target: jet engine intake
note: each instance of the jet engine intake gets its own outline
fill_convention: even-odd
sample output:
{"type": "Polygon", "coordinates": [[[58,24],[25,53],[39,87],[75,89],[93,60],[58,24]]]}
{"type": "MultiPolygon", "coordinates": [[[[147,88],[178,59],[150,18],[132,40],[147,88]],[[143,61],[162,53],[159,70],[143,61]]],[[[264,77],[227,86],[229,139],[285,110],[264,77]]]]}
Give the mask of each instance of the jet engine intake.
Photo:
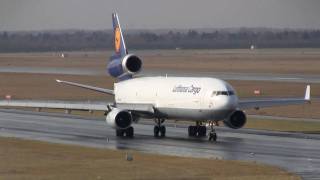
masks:
{"type": "Polygon", "coordinates": [[[223,121],[226,126],[233,129],[237,129],[241,128],[245,125],[247,117],[246,119],[246,117],[245,113],[242,111],[236,110],[238,111],[234,111],[227,119],[223,121]]]}
{"type": "Polygon", "coordinates": [[[116,129],[126,129],[131,126],[133,119],[133,118],[130,112],[116,108],[114,108],[107,114],[106,119],[107,124],[112,127],[116,129]]]}
{"type": "Polygon", "coordinates": [[[121,59],[117,59],[111,60],[109,64],[108,65],[108,71],[110,75],[114,77],[118,77],[123,75],[125,74],[129,75],[133,75],[141,71],[142,67],[142,63],[141,59],[137,56],[132,54],[128,54],[121,59]]]}
{"type": "Polygon", "coordinates": [[[122,61],[122,66],[125,71],[126,72],[130,74],[134,74],[138,73],[141,69],[142,67],[142,63],[141,59],[137,56],[130,54],[126,56],[125,56],[122,61]]]}

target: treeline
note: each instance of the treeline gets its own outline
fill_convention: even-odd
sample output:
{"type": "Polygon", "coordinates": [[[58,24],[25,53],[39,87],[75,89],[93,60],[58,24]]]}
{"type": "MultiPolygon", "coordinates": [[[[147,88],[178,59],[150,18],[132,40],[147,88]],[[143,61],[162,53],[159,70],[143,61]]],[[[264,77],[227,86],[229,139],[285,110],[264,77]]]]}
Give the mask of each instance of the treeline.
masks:
{"type": "MultiPolygon", "coordinates": [[[[182,31],[184,30],[154,32],[148,31],[128,32],[125,36],[127,44],[131,49],[174,49],[178,48],[185,49],[210,49],[233,48],[248,48],[252,45],[259,48],[315,48],[320,47],[320,30],[283,30],[261,29],[249,29],[245,28],[236,30],[227,30],[223,29],[219,30],[194,30],[182,31]]],[[[89,50],[113,49],[113,36],[111,31],[76,31],[71,31],[23,32],[0,32],[0,52],[27,52],[60,51],[89,50]]]]}

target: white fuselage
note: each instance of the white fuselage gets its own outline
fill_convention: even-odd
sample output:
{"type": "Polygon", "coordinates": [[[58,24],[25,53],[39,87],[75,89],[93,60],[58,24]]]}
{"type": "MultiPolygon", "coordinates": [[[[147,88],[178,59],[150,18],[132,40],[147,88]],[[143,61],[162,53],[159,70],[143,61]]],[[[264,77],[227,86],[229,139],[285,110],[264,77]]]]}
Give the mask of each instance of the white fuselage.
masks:
{"type": "Polygon", "coordinates": [[[232,86],[222,80],[211,78],[200,78],[178,77],[142,77],[115,83],[114,87],[115,95],[115,102],[123,104],[152,104],[155,109],[160,112],[158,113],[165,118],[180,118],[192,120],[223,120],[238,107],[238,99],[232,86]]]}

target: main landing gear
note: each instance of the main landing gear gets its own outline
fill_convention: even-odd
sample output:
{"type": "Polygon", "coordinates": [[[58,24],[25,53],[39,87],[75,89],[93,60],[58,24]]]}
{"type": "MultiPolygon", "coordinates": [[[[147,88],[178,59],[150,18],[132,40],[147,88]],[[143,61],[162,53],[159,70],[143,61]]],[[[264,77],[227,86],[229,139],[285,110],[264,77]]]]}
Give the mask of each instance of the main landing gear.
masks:
{"type": "Polygon", "coordinates": [[[131,126],[126,129],[116,129],[116,136],[119,137],[126,137],[133,138],[134,134],[134,128],[131,126]]]}
{"type": "Polygon", "coordinates": [[[166,131],[166,127],[161,124],[163,124],[165,120],[163,119],[155,119],[156,126],[155,124],[154,129],[154,137],[160,137],[158,136],[162,137],[165,137],[166,131]]]}
{"type": "Polygon", "coordinates": [[[196,126],[189,126],[188,129],[188,135],[191,137],[205,137],[206,135],[206,126],[203,126],[201,122],[199,121],[197,121],[196,124],[196,126]]]}

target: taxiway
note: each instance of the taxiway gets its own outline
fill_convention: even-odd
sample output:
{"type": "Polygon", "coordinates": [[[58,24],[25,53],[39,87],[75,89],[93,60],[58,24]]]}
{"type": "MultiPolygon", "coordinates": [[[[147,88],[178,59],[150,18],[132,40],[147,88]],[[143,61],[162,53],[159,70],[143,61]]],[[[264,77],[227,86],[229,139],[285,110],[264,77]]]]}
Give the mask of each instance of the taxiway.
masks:
{"type": "Polygon", "coordinates": [[[320,177],[320,135],[316,135],[297,133],[287,133],[246,129],[234,130],[226,128],[217,128],[218,141],[214,143],[203,139],[188,138],[187,133],[186,126],[170,124],[167,125],[167,137],[162,139],[157,139],[153,137],[153,129],[152,122],[143,123],[134,125],[135,129],[135,136],[133,139],[117,138],[113,129],[109,128],[106,124],[103,119],[84,118],[75,116],[59,114],[31,112],[25,111],[0,109],[0,136],[7,137],[15,137],[19,138],[69,144],[73,144],[101,148],[135,150],[150,153],[207,158],[254,161],[278,166],[292,172],[296,173],[306,179],[316,179],[320,177]]]}

